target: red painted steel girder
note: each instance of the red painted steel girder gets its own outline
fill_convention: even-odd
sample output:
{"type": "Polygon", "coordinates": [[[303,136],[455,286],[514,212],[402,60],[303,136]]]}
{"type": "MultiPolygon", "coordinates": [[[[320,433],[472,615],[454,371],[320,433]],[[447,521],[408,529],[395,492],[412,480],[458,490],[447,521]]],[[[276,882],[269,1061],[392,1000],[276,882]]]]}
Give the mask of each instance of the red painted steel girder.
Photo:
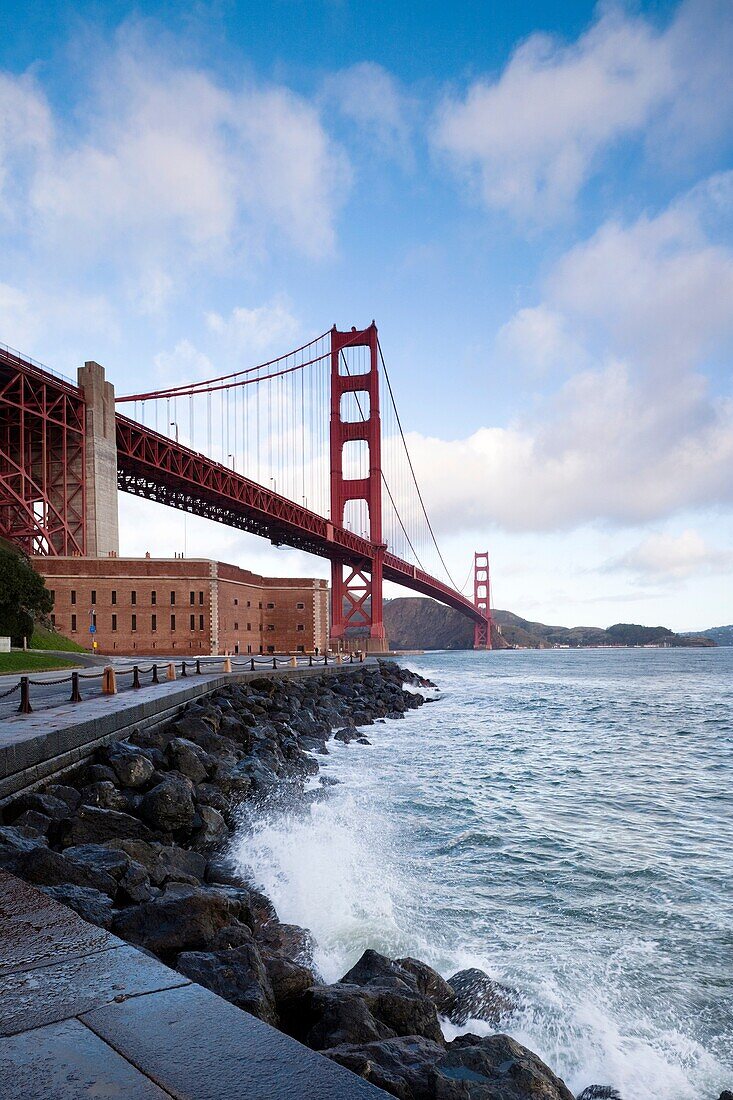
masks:
{"type": "MultiPolygon", "coordinates": [[[[374,558],[383,548],[194,451],[129,419],[117,414],[118,483],[121,490],[182,509],[269,538],[274,544],[284,544],[361,569],[369,569],[374,558]]],[[[465,596],[396,556],[384,551],[384,578],[447,604],[476,621],[484,621],[484,617],[465,596]]]]}

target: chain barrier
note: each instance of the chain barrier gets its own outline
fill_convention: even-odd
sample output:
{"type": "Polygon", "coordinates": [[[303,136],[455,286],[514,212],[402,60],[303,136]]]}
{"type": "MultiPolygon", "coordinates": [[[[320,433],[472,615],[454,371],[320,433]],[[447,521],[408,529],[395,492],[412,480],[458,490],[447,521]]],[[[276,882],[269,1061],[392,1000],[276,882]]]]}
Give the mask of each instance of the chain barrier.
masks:
{"type": "MultiPolygon", "coordinates": [[[[82,702],[79,686],[81,680],[105,679],[108,673],[106,669],[97,674],[86,674],[74,672],[70,675],[52,680],[37,680],[23,675],[16,684],[0,694],[0,700],[8,698],[20,689],[21,697],[18,713],[28,714],[33,712],[30,702],[30,687],[58,686],[70,682],[72,686],[69,702],[73,703],[82,702]]],[[[201,663],[208,661],[219,662],[223,659],[230,669],[248,669],[252,672],[265,667],[274,670],[283,667],[302,667],[305,663],[305,653],[290,656],[266,655],[253,655],[245,662],[232,662],[229,657],[197,658],[195,662],[196,674],[202,674],[201,663]]],[[[141,689],[140,675],[152,673],[151,684],[159,684],[158,664],[154,663],[148,669],[136,665],[131,668],[114,670],[116,677],[132,675],[131,689],[141,689]]],[[[329,665],[329,655],[325,654],[307,654],[307,667],[329,665]]],[[[179,663],[170,661],[169,668],[175,673],[179,668],[182,679],[189,676],[187,661],[183,660],[179,663]]],[[[364,662],[364,653],[360,651],[355,655],[359,664],[364,662]]],[[[355,654],[350,652],[347,663],[354,664],[355,654]]],[[[339,654],[332,662],[343,663],[343,655],[339,654]]]]}

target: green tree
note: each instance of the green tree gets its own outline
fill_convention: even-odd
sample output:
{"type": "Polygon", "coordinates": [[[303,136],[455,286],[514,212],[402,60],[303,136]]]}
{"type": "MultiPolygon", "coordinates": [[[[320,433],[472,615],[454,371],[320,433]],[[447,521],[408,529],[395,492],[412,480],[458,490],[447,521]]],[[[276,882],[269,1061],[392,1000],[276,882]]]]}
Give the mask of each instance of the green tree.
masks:
{"type": "Polygon", "coordinates": [[[21,644],[24,637],[31,638],[34,622],[48,616],[53,608],[53,597],[45,585],[44,579],[33,567],[25,556],[0,547],[0,635],[10,636],[13,644],[21,644]]]}

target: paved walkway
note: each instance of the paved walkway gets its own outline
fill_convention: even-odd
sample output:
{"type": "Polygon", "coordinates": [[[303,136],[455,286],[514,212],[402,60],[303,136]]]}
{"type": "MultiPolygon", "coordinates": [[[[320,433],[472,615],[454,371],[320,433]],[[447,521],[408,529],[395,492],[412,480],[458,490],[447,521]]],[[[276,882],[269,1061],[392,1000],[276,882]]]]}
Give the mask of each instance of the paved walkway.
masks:
{"type": "MultiPolygon", "coordinates": [[[[96,746],[128,735],[135,726],[144,726],[163,719],[190,700],[234,682],[245,682],[257,677],[347,674],[362,667],[361,663],[309,667],[304,663],[296,667],[265,668],[259,668],[254,672],[239,671],[228,674],[221,672],[222,658],[217,658],[217,671],[151,684],[149,675],[146,686],[111,696],[97,694],[77,704],[64,701],[46,709],[39,708],[31,714],[19,714],[15,711],[0,720],[0,800],[34,784],[88,756],[96,746]]],[[[369,657],[364,663],[371,663],[375,660],[369,657]]]]}
{"type": "Polygon", "coordinates": [[[0,1094],[4,1100],[89,1100],[93,1097],[132,1100],[378,1100],[388,1095],[106,932],[90,924],[37,889],[0,870],[0,1094]]]}

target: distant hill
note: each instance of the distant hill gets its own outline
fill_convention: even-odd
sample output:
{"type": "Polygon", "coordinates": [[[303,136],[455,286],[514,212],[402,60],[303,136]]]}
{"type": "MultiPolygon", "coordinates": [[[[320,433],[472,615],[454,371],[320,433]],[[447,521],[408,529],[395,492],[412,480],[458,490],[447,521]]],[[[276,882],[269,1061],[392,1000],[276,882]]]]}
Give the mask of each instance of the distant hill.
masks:
{"type": "MultiPolygon", "coordinates": [[[[635,624],[616,624],[606,629],[582,626],[570,628],[529,621],[507,611],[493,609],[492,644],[497,648],[519,647],[532,648],[639,645],[698,646],[713,646],[716,641],[697,635],[679,635],[664,627],[647,627],[635,624]]],[[[456,611],[429,598],[396,598],[384,604],[384,620],[390,644],[394,649],[470,649],[473,643],[473,627],[470,621],[456,611]]]]}
{"type": "MultiPolygon", "coordinates": [[[[702,632],[702,636],[709,638],[719,646],[733,646],[733,624],[730,625],[717,627],[708,629],[702,632]]],[[[700,635],[693,632],[687,632],[686,637],[698,637],[700,635]]]]}

